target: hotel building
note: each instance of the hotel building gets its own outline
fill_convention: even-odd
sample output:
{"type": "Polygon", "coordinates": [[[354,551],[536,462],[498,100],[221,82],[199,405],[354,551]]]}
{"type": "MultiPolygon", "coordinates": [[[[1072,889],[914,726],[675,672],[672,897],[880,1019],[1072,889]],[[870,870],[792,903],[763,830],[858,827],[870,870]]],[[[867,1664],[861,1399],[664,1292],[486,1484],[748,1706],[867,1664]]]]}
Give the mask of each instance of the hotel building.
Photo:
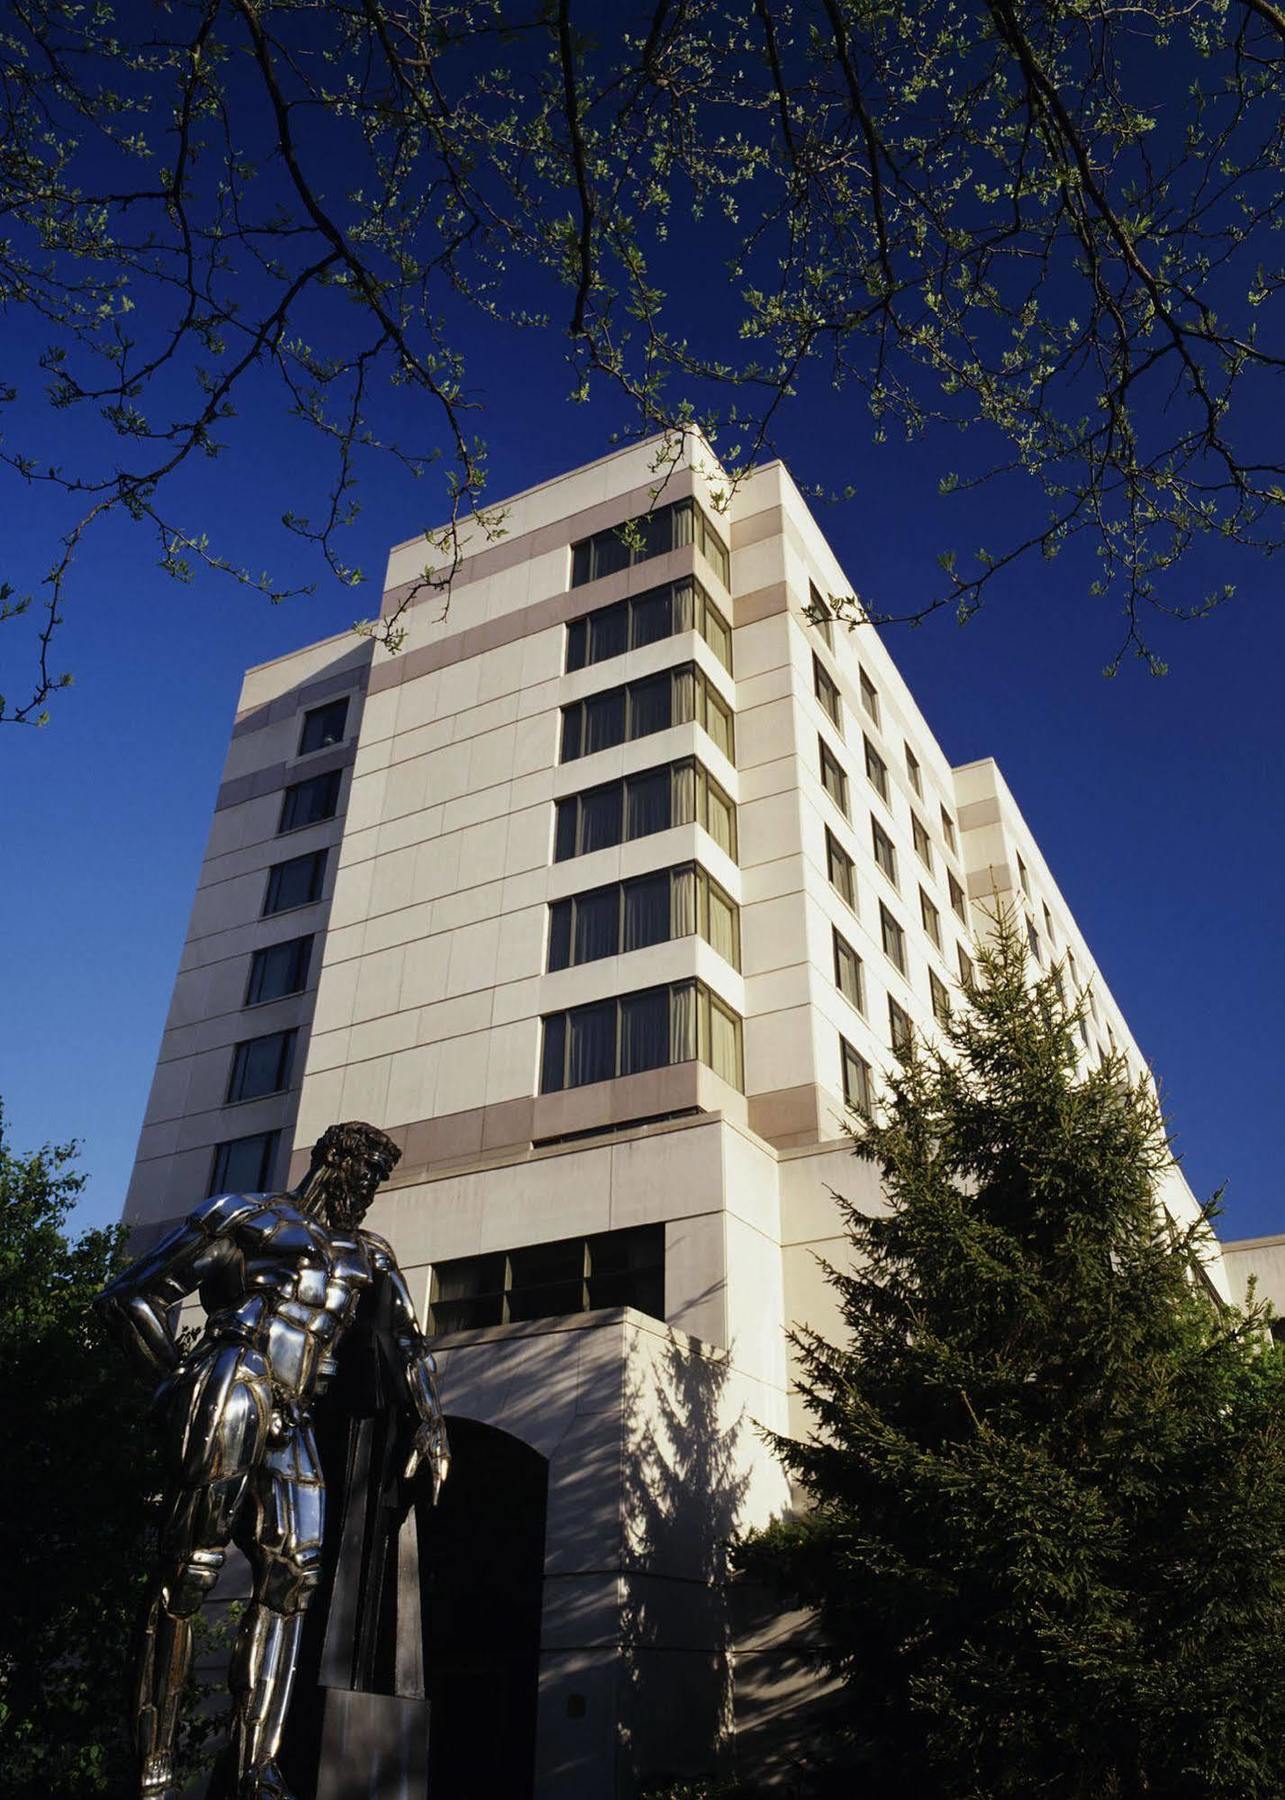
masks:
{"type": "MultiPolygon", "coordinates": [[[[390,1131],[404,1155],[370,1222],[392,1240],[435,1336],[458,1455],[453,1502],[428,1522],[430,1738],[441,1800],[626,1796],[665,1776],[789,1758],[789,1697],[817,1685],[804,1627],[728,1606],[722,1543],[787,1504],[786,1481],[756,1429],[805,1430],[790,1384],[787,1326],[833,1323],[833,1299],[817,1261],[846,1253],[833,1191],[878,1208],[877,1176],[850,1154],[844,1109],[873,1091],[902,1033],[931,1033],[970,962],[986,906],[1016,906],[1040,962],[1059,957],[1091,994],[1083,1053],[1146,1064],[996,764],[950,765],[876,632],[827,622],[827,599],[852,588],[782,464],[761,466],[734,489],[696,433],[672,457],[660,440],[629,447],[502,503],[502,533],[471,530],[448,600],[426,580],[425,538],[390,554],[385,607],[404,606],[405,646],[394,656],[345,634],[246,674],[127,1203],[127,1220],[150,1234],[213,1191],[270,1189],[300,1176],[312,1141],[332,1120],[364,1118],[390,1131]]],[[[1181,1218],[1196,1205],[1175,1168],[1164,1201],[1181,1218]]],[[[1209,1280],[1232,1291],[1215,1251],[1209,1280]]]]}

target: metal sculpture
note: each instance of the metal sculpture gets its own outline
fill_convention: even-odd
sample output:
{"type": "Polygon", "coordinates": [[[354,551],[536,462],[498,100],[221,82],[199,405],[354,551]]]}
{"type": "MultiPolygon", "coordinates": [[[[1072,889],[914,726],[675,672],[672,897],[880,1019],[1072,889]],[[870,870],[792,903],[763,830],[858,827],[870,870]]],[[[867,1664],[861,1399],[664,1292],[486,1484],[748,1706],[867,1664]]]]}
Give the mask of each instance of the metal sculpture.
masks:
{"type": "Polygon", "coordinates": [[[361,1221],[401,1154],[387,1135],[364,1123],[332,1125],[315,1144],[308,1173],[295,1191],[279,1195],[221,1195],[207,1201],[105,1290],[98,1301],[136,1361],[163,1378],[155,1396],[168,1480],[159,1532],[157,1566],[137,1672],[135,1726],[143,1800],[173,1800],[175,1729],[191,1662],[193,1621],[216,1581],[230,1540],[249,1556],[254,1580],[252,1600],[240,1627],[229,1675],[234,1704],[228,1756],[236,1800],[291,1800],[277,1757],[297,1663],[304,1612],[320,1577],[325,1495],[309,1411],[336,1367],[336,1351],[364,1296],[385,1283],[405,1405],[415,1420],[405,1479],[424,1461],[432,1473],[434,1499],[448,1471],[449,1455],[431,1357],[393,1251],[361,1221]],[[207,1316],[196,1345],[182,1353],[175,1331],[174,1308],[195,1291],[207,1316]]]}

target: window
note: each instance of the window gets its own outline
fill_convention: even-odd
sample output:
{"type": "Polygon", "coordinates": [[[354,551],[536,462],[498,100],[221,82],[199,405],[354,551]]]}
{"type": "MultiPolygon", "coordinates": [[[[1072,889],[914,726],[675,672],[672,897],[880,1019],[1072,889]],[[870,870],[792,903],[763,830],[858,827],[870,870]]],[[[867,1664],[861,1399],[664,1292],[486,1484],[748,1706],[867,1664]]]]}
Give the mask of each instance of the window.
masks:
{"type": "Polygon", "coordinates": [[[888,773],[885,762],[868,737],[863,737],[866,774],[869,780],[886,804],[889,798],[888,773]]]}
{"type": "Polygon", "coordinates": [[[691,663],[588,696],[562,708],[561,762],[567,762],[695,719],[730,761],[734,760],[732,712],[701,669],[691,663]]]}
{"type": "Polygon", "coordinates": [[[968,912],[965,892],[961,884],[953,872],[948,871],[949,894],[952,909],[964,924],[968,925],[968,912]]]}
{"type": "Polygon", "coordinates": [[[226,1103],[232,1104],[281,1092],[288,1088],[296,1034],[292,1029],[270,1034],[240,1043],[234,1049],[226,1103]]]}
{"type": "Polygon", "coordinates": [[[556,804],[554,861],[561,861],[688,823],[699,823],[734,862],[737,855],[736,805],[703,766],[691,758],[655,767],[559,800],[556,804]]]}
{"type": "Polygon", "coordinates": [[[872,1102],[872,1087],[870,1066],[846,1039],[841,1036],[840,1041],[843,1092],[846,1105],[852,1109],[869,1112],[872,1102]]]}
{"type": "Polygon", "coordinates": [[[278,827],[278,836],[335,817],[342,776],[342,770],[333,770],[287,787],[284,793],[278,827]]]}
{"type": "Polygon", "coordinates": [[[262,916],[268,916],[314,902],[320,897],[328,852],[321,850],[288,860],[270,867],[262,916]]]}
{"type": "Polygon", "coordinates": [[[279,1136],[278,1132],[272,1131],[233,1139],[216,1146],[213,1158],[209,1191],[211,1196],[223,1193],[263,1193],[271,1190],[279,1136]]]}
{"type": "Polygon", "coordinates": [[[939,951],[942,947],[942,943],[939,911],[933,902],[921,887],[919,891],[921,919],[925,931],[934,945],[939,951]]]}
{"type": "Polygon", "coordinates": [[[1047,904],[1042,902],[1042,911],[1047,939],[1052,946],[1055,942],[1055,938],[1052,919],[1047,904]]]}
{"type": "Polygon", "coordinates": [[[910,1017],[894,998],[888,996],[888,1004],[890,1041],[894,1051],[900,1052],[909,1048],[913,1039],[913,1029],[910,1017]]]}
{"type": "Polygon", "coordinates": [[[904,746],[905,759],[907,774],[911,785],[917,796],[923,796],[921,765],[907,742],[904,746]]]}
{"type": "Polygon", "coordinates": [[[815,582],[809,580],[809,614],[827,648],[833,653],[834,639],[833,610],[823,597],[815,582]]]}
{"type": "Polygon", "coordinates": [[[1077,967],[1073,952],[1067,949],[1067,962],[1070,975],[1073,986],[1078,989],[1079,985],[1079,979],[1077,967]]]}
{"type": "Polygon", "coordinates": [[[1017,853],[1016,860],[1021,889],[1029,900],[1031,895],[1028,873],[1021,855],[1017,853]]]}
{"type": "Polygon", "coordinates": [[[602,531],[572,546],[572,587],[576,587],[689,544],[695,544],[726,589],[729,585],[728,549],[701,507],[689,499],[656,508],[645,514],[602,531]]]}
{"type": "Polygon", "coordinates": [[[445,1261],[434,1265],[429,1297],[428,1330],[434,1334],[477,1329],[506,1323],[627,1306],[664,1320],[664,1225],[653,1224],[581,1238],[527,1246],[519,1249],[445,1261]]]}
{"type": "Polygon", "coordinates": [[[572,672],[688,630],[698,630],[730,673],[731,667],[731,627],[699,582],[689,579],[663,586],[599,609],[567,623],[565,670],[572,672]]]}
{"type": "Polygon", "coordinates": [[[880,726],[880,707],[878,693],[865,671],[861,670],[859,674],[859,683],[862,702],[865,710],[876,726],[880,726]]]}
{"type": "Polygon", "coordinates": [[[831,884],[850,907],[856,909],[856,892],[853,861],[827,827],[826,832],[826,845],[828,877],[831,884]]]}
{"type": "Polygon", "coordinates": [[[943,835],[948,848],[954,856],[958,854],[957,838],[954,823],[944,805],[940,809],[940,813],[943,835]]]}
{"type": "Polygon", "coordinates": [[[547,969],[554,971],[630,951],[698,932],[732,967],[740,967],[739,907],[701,866],[688,863],[623,882],[619,882],[551,903],[547,969]]]}
{"type": "Polygon", "coordinates": [[[1026,923],[1026,932],[1029,949],[1038,964],[1043,965],[1043,956],[1041,943],[1033,923],[1028,919],[1026,923]]]}
{"type": "Polygon", "coordinates": [[[631,993],[544,1016],[540,1092],[548,1093],[691,1060],[700,1060],[734,1087],[743,1088],[741,1020],[701,982],[685,981],[631,993]]]}
{"type": "Polygon", "coordinates": [[[343,742],[347,720],[348,697],[345,696],[304,713],[298,752],[301,756],[343,742]]]}
{"type": "Polygon", "coordinates": [[[815,654],[813,654],[814,693],[823,710],[841,737],[843,733],[840,690],[815,654]]]}
{"type": "Polygon", "coordinates": [[[834,975],[836,985],[844,996],[858,1011],[864,1012],[865,999],[864,994],[863,968],[861,959],[839,932],[833,929],[834,975]]]}
{"type": "Polygon", "coordinates": [[[871,822],[874,859],[894,888],[897,884],[897,876],[895,848],[890,838],[878,821],[872,815],[871,822]]]}
{"type": "Polygon", "coordinates": [[[881,939],[884,951],[903,975],[906,973],[906,952],[904,931],[884,904],[880,903],[881,939]]]}
{"type": "Polygon", "coordinates": [[[951,1013],[951,1004],[947,988],[934,971],[929,970],[929,983],[931,1003],[934,1014],[939,1023],[943,1025],[948,1023],[951,1013]]]}
{"type": "Polygon", "coordinates": [[[832,801],[847,818],[848,810],[847,777],[841,765],[824,740],[818,737],[820,764],[820,773],[822,785],[832,801]]]}
{"type": "Polygon", "coordinates": [[[971,990],[975,983],[975,967],[972,959],[963,946],[959,945],[957,949],[958,966],[961,985],[966,989],[971,990]]]}
{"type": "Polygon", "coordinates": [[[313,940],[310,935],[258,950],[253,954],[245,1002],[247,1006],[264,1003],[302,991],[306,984],[313,940]]]}
{"type": "Polygon", "coordinates": [[[911,816],[912,835],[915,851],[926,868],[931,871],[933,866],[931,844],[927,830],[918,816],[912,809],[911,816]]]}

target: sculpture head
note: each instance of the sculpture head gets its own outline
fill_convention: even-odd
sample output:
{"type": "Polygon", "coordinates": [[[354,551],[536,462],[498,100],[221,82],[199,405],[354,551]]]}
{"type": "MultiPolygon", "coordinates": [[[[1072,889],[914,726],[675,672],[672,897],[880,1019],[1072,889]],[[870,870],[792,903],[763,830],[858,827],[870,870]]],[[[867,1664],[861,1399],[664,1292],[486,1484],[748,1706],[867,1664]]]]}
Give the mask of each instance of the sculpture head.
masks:
{"type": "Polygon", "coordinates": [[[367,1123],[355,1121],[331,1125],[314,1144],[307,1185],[320,1191],[326,1216],[331,1223],[347,1229],[359,1227],[379,1187],[389,1176],[402,1155],[400,1149],[385,1133],[367,1123]]]}

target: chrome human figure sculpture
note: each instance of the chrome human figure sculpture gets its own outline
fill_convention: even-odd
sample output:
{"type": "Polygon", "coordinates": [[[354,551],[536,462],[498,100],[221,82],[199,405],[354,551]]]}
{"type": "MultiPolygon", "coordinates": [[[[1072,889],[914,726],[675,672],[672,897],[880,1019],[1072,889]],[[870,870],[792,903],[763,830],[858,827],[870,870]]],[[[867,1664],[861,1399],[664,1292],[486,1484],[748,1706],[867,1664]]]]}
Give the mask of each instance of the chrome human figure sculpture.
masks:
{"type": "Polygon", "coordinates": [[[138,1666],[135,1725],[143,1800],[172,1800],[174,1731],[191,1661],[193,1620],[217,1579],[230,1540],[247,1553],[254,1575],[253,1597],[239,1630],[229,1678],[234,1702],[230,1749],[236,1800],[291,1800],[275,1761],[288,1708],[305,1608],[320,1577],[325,1496],[309,1411],[335,1367],[334,1354],[365,1289],[381,1278],[391,1283],[395,1339],[405,1378],[405,1400],[417,1421],[405,1478],[423,1461],[432,1472],[434,1500],[447,1473],[450,1455],[435,1385],[435,1367],[391,1247],[360,1224],[377,1190],[400,1158],[397,1145],[371,1125],[348,1123],[331,1126],[314,1146],[310,1169],[296,1190],[282,1195],[221,1195],[207,1201],[105,1290],[98,1300],[137,1362],[163,1377],[155,1398],[167,1469],[156,1573],[138,1666]],[[196,1345],[181,1355],[170,1309],[195,1290],[208,1317],[196,1345]]]}

